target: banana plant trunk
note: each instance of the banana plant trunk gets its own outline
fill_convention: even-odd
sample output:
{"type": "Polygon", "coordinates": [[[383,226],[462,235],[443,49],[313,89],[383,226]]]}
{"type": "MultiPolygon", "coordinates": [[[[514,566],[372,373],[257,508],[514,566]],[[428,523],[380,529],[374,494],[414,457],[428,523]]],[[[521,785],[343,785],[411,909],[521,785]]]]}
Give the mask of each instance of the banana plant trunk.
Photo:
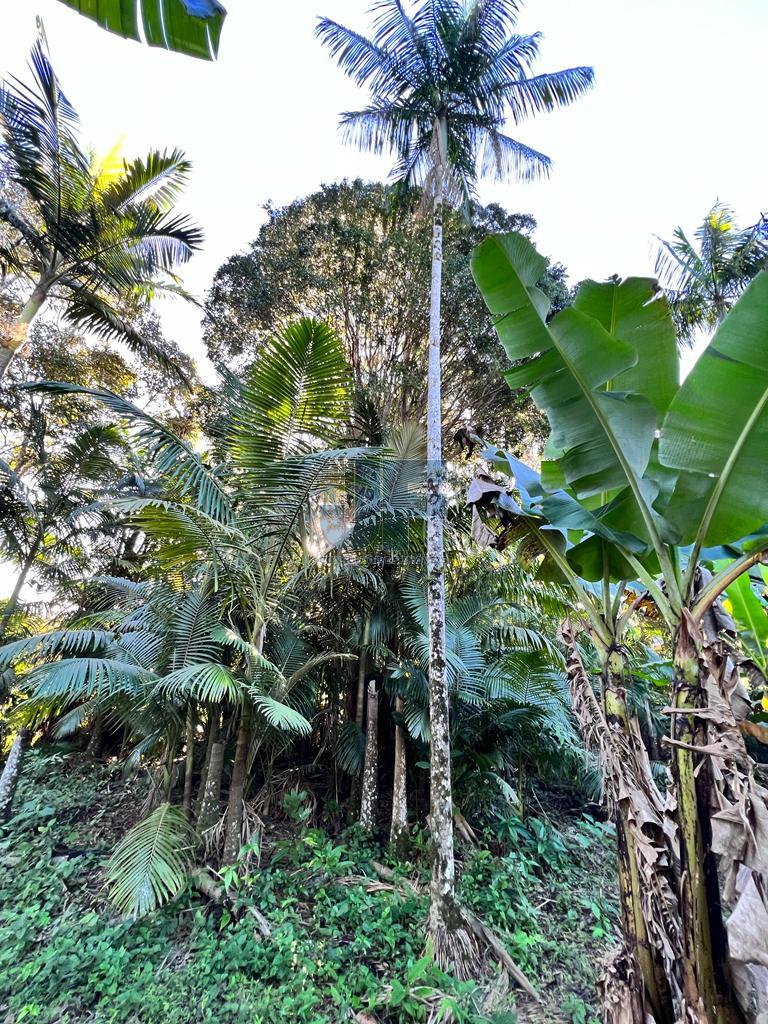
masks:
{"type": "Polygon", "coordinates": [[[24,751],[29,737],[29,730],[22,727],[15,736],[7,761],[0,776],[0,823],[4,823],[9,819],[14,796],[21,771],[24,751]]]}
{"type": "Polygon", "coordinates": [[[708,744],[705,722],[707,704],[704,681],[711,669],[702,656],[700,632],[691,615],[684,611],[675,640],[674,658],[675,672],[671,742],[673,754],[672,768],[677,804],[677,821],[679,832],[681,926],[683,943],[683,989],[684,1005],[690,1019],[711,1024],[736,1024],[744,1019],[737,1006],[731,982],[727,932],[724,924],[716,859],[712,847],[711,804],[713,781],[710,756],[699,751],[708,744]]]}
{"type": "Polygon", "coordinates": [[[402,860],[407,854],[409,839],[407,820],[407,769],[405,732],[402,722],[404,706],[403,698],[397,695],[395,705],[395,728],[392,812],[390,834],[390,846],[397,859],[402,860]]]}
{"type": "Polygon", "coordinates": [[[617,831],[619,889],[624,945],[601,979],[607,1024],[618,1021],[644,1024],[649,1012],[657,1024],[670,1024],[677,1020],[675,999],[680,987],[678,983],[679,937],[676,888],[664,825],[664,800],[654,781],[637,721],[628,713],[624,683],[626,655],[617,643],[606,644],[593,634],[591,640],[601,660],[602,702],[598,701],[578,647],[576,627],[567,619],[559,631],[567,652],[566,667],[570,685],[573,710],[586,746],[595,750],[601,767],[604,796],[617,831]]]}
{"type": "Polygon", "coordinates": [[[376,680],[372,680],[368,682],[367,693],[367,721],[360,817],[360,824],[364,831],[370,833],[375,829],[377,813],[378,789],[378,705],[379,698],[376,680]]]}
{"type": "MultiPolygon", "coordinates": [[[[647,1003],[657,1024],[672,1024],[675,1017],[670,985],[662,963],[652,947],[645,919],[649,901],[644,897],[631,802],[617,798],[614,817],[616,828],[620,907],[628,968],[627,1004],[622,1008],[625,1013],[629,1009],[633,1023],[645,1024],[647,1003]]],[[[640,734],[639,723],[631,721],[626,696],[627,655],[622,647],[615,645],[602,657],[603,709],[608,727],[621,735],[625,749],[638,749],[640,734]]],[[[622,780],[616,779],[612,785],[617,793],[621,791],[622,780]]]]}

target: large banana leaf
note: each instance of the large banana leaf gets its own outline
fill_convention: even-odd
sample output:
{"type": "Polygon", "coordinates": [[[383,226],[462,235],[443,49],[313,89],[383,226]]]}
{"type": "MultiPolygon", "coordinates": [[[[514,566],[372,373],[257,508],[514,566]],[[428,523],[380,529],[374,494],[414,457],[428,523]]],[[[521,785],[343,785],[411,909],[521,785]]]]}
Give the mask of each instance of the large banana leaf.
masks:
{"type": "Polygon", "coordinates": [[[700,541],[709,546],[732,542],[756,530],[768,520],[768,488],[764,487],[768,456],[768,271],[756,277],[724,321],[673,399],[663,423],[659,451],[662,464],[681,471],[671,504],[664,512],[683,534],[683,542],[700,541]]]}
{"type": "Polygon", "coordinates": [[[473,257],[473,275],[496,322],[497,332],[510,358],[517,364],[506,376],[512,388],[528,388],[535,403],[547,414],[551,429],[543,478],[551,491],[558,481],[581,499],[600,494],[600,501],[613,503],[613,525],[646,535],[657,533],[651,504],[661,489],[655,464],[655,440],[662,416],[678,384],[675,336],[665,301],[657,299],[654,281],[642,279],[584,284],[573,307],[558,314],[547,327],[543,320],[547,309],[546,300],[534,286],[546,266],[528,239],[518,234],[492,236],[479,246],[473,257]]]}
{"type": "Polygon", "coordinates": [[[59,0],[64,4],[92,20],[108,31],[135,40],[145,39],[148,45],[162,48],[205,59],[215,59],[218,53],[220,36],[226,13],[225,8],[216,0],[139,0],[138,4],[133,0],[59,0]]]}
{"type": "MultiPolygon", "coordinates": [[[[739,625],[741,640],[764,674],[768,669],[768,617],[765,604],[754,591],[749,575],[745,573],[732,583],[726,591],[729,604],[726,608],[739,625]]],[[[729,563],[719,563],[718,568],[722,568],[729,563]]]]}

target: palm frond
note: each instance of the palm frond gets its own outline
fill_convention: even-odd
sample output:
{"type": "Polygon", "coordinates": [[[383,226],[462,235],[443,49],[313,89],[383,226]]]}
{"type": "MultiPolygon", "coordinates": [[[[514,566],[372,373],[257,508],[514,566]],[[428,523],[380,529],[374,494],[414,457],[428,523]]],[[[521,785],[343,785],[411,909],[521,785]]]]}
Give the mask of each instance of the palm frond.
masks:
{"type": "Polygon", "coordinates": [[[190,697],[202,703],[217,703],[225,699],[235,702],[238,700],[242,685],[235,675],[225,666],[217,662],[203,662],[190,664],[172,671],[161,678],[155,685],[155,694],[165,697],[174,697],[181,696],[190,697]]]}
{"type": "Polygon", "coordinates": [[[153,417],[122,397],[105,389],[90,388],[75,384],[47,381],[27,385],[29,391],[58,395],[81,395],[98,401],[115,414],[127,420],[134,430],[137,441],[148,449],[148,459],[171,484],[180,496],[191,496],[201,511],[225,523],[234,521],[234,514],[227,496],[215,472],[190,445],[153,417]]]}
{"type": "Polygon", "coordinates": [[[127,833],[112,855],[107,870],[107,880],[111,900],[120,911],[138,918],[158,908],[179,893],[185,884],[190,864],[193,834],[190,824],[181,809],[164,803],[127,833]]]}
{"type": "Polygon", "coordinates": [[[291,324],[264,344],[257,360],[241,381],[230,378],[228,388],[230,413],[227,434],[227,447],[237,467],[245,471],[256,470],[275,460],[309,450],[312,442],[333,440],[348,417],[351,398],[350,376],[341,341],[328,324],[309,318],[303,318],[291,324]]]}
{"type": "Polygon", "coordinates": [[[151,151],[144,160],[138,158],[125,165],[124,173],[103,191],[102,200],[106,207],[117,210],[151,199],[160,210],[168,210],[179,197],[184,188],[191,169],[191,163],[179,148],[169,152],[151,151]]]}
{"type": "Polygon", "coordinates": [[[295,709],[266,694],[251,690],[251,700],[256,708],[273,728],[282,731],[296,732],[301,735],[308,735],[311,731],[312,726],[305,716],[295,709]]]}
{"type": "Polygon", "coordinates": [[[365,749],[365,737],[363,731],[356,722],[347,722],[340,731],[337,741],[335,751],[336,760],[340,768],[349,775],[358,775],[362,769],[365,749]]]}

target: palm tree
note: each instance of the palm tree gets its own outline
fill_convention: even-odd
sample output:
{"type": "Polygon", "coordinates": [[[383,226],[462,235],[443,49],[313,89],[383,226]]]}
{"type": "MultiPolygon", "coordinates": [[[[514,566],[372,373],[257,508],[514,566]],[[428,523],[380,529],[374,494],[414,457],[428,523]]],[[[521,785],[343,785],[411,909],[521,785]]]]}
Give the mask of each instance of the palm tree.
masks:
{"type": "MultiPolygon", "coordinates": [[[[181,438],[124,399],[108,391],[52,382],[37,386],[49,394],[79,394],[100,400],[113,415],[131,423],[136,444],[147,451],[161,486],[143,496],[115,500],[114,505],[158,547],[154,554],[160,570],[181,581],[190,592],[183,600],[175,586],[145,595],[136,615],[95,633],[90,625],[24,639],[3,647],[0,664],[18,663],[31,670],[24,678],[37,701],[64,701],[63,707],[44,706],[45,714],[74,707],[77,725],[87,716],[110,712],[116,693],[121,703],[129,687],[130,709],[140,709],[138,754],[165,744],[168,775],[184,726],[204,707],[211,727],[224,707],[237,734],[225,823],[224,860],[235,861],[241,845],[248,762],[259,730],[274,728],[309,733],[310,723],[289,705],[295,688],[309,673],[340,653],[294,643],[290,657],[278,657],[280,632],[293,601],[314,503],[343,480],[341,452],[316,449],[335,437],[347,421],[349,408],[348,370],[339,340],[326,324],[303,318],[266,342],[259,359],[240,381],[229,380],[221,400],[224,416],[219,443],[226,460],[214,469],[181,438]]],[[[220,779],[212,800],[217,820],[220,779]]],[[[299,624],[293,622],[290,631],[301,640],[299,624]]],[[[127,585],[133,597],[141,585],[127,585]]]]}
{"type": "Polygon", "coordinates": [[[404,184],[421,183],[432,203],[432,265],[430,303],[427,414],[428,507],[427,574],[430,651],[429,678],[431,735],[430,756],[431,828],[435,852],[430,890],[430,931],[438,961],[465,972],[472,958],[473,941],[464,927],[457,927],[450,768],[449,703],[446,662],[441,431],[441,372],[440,349],[443,203],[447,199],[471,199],[478,176],[492,174],[503,180],[510,172],[526,180],[548,174],[551,160],[503,132],[507,118],[516,123],[531,115],[570,104],[593,84],[593,69],[584,66],[548,74],[529,75],[540,48],[541,34],[521,35],[514,33],[519,4],[516,0],[421,0],[410,15],[401,0],[383,0],[375,6],[374,33],[369,39],[329,19],[321,18],[316,33],[349,77],[370,89],[371,103],[363,110],[342,114],[341,125],[345,138],[372,152],[391,151],[398,160],[394,173],[404,184]]]}
{"type": "Polygon", "coordinates": [[[679,225],[675,230],[671,241],[661,240],[654,270],[667,294],[680,339],[691,345],[698,331],[712,331],[732,307],[750,281],[768,265],[768,241],[763,220],[745,229],[738,229],[732,209],[718,202],[712,207],[696,230],[692,242],[679,225]]]}
{"type": "Polygon", "coordinates": [[[98,504],[98,499],[109,486],[114,486],[121,477],[120,456],[124,455],[125,441],[118,427],[112,424],[91,425],[77,432],[68,443],[57,449],[52,444],[46,417],[35,403],[25,424],[24,450],[15,469],[0,458],[0,551],[6,560],[18,566],[18,575],[0,618],[0,641],[4,640],[17,611],[23,589],[31,573],[42,570],[49,584],[53,579],[59,585],[75,572],[82,572],[94,554],[88,543],[100,532],[110,532],[115,526],[107,510],[98,504]]]}
{"type": "Polygon", "coordinates": [[[120,306],[148,298],[159,289],[181,292],[173,270],[200,246],[203,234],[189,219],[174,212],[174,205],[191,168],[182,151],[148,153],[146,159],[124,162],[114,152],[101,162],[79,143],[77,113],[62,91],[41,42],[32,49],[30,67],[35,81],[32,87],[17,80],[0,86],[0,130],[9,162],[9,178],[21,189],[27,201],[22,209],[11,201],[0,199],[0,219],[11,228],[11,238],[0,242],[0,275],[10,274],[33,286],[15,322],[0,327],[0,378],[27,338],[28,327],[49,299],[61,302],[67,320],[108,337],[117,337],[142,356],[168,366],[167,356],[129,323],[120,306]]]}

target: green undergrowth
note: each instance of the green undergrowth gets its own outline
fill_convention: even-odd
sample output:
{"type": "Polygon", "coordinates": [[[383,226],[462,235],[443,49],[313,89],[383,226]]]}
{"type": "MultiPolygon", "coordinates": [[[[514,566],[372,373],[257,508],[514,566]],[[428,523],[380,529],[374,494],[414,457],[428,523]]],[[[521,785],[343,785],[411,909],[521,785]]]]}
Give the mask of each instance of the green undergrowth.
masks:
{"type": "MultiPolygon", "coordinates": [[[[99,1024],[190,1024],[207,1020],[221,1024],[271,1024],[290,1020],[314,1024],[439,1021],[506,1024],[518,1019],[514,992],[507,993],[492,968],[478,982],[461,982],[435,968],[425,954],[426,848],[417,838],[411,865],[399,866],[353,830],[337,837],[301,824],[262,839],[258,853],[239,869],[222,875],[229,895],[225,906],[212,905],[188,888],[162,911],[136,921],[118,915],[106,900],[103,869],[116,841],[139,816],[143,787],[105,768],[34,753],[30,757],[11,822],[0,833],[0,1021],[99,1024]],[[272,935],[263,939],[247,907],[256,906],[269,922],[272,935]],[[371,861],[394,870],[395,876],[383,881],[371,861]]],[[[558,815],[559,831],[544,817],[504,821],[483,835],[479,848],[460,850],[460,897],[499,935],[545,999],[534,1018],[583,1024],[596,1018],[594,984],[599,957],[615,940],[611,839],[607,827],[589,818],[558,815]]]]}

